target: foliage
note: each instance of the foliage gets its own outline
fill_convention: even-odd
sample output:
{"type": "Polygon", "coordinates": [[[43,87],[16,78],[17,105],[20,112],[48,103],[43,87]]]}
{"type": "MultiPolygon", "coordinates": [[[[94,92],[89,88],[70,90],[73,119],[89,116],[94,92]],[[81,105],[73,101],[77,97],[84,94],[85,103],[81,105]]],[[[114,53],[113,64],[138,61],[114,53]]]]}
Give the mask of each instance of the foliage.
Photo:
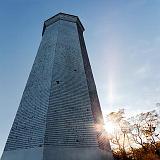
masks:
{"type": "Polygon", "coordinates": [[[155,153],[160,147],[160,125],[159,127],[160,121],[160,116],[156,110],[148,111],[150,112],[141,113],[131,117],[127,118],[125,114],[124,109],[122,109],[117,112],[112,112],[106,116],[107,121],[112,123],[114,127],[114,129],[112,133],[108,134],[108,137],[112,146],[113,150],[113,154],[116,160],[128,160],[132,159],[137,160],[156,160],[160,159],[155,153]]]}

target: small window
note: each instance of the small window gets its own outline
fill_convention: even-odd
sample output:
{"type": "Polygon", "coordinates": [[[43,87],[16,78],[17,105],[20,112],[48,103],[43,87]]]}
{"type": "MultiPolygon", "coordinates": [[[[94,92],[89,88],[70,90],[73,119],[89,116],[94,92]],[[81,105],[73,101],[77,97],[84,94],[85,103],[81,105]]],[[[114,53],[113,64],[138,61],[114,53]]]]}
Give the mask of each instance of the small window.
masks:
{"type": "Polygon", "coordinates": [[[58,84],[61,82],[57,81],[55,82],[58,84]]]}

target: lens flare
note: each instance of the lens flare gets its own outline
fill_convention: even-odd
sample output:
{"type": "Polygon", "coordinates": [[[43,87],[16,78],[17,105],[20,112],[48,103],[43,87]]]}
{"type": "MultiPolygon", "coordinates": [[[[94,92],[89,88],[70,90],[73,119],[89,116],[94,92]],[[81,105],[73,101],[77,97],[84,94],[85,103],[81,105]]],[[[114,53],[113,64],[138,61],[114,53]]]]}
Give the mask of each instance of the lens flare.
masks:
{"type": "Polygon", "coordinates": [[[104,127],[108,134],[113,134],[116,128],[115,124],[111,122],[105,122],[105,123],[104,127]]]}
{"type": "Polygon", "coordinates": [[[112,80],[110,80],[109,85],[109,90],[108,97],[109,105],[112,106],[113,104],[114,99],[113,90],[113,84],[112,80]]]}

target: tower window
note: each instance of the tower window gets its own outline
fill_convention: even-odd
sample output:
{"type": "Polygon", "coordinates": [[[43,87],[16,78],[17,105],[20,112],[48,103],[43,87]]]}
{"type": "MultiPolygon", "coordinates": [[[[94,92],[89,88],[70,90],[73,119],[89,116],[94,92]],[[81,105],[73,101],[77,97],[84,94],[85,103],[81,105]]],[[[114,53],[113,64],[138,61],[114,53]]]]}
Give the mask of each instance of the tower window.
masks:
{"type": "Polygon", "coordinates": [[[55,82],[58,84],[61,82],[57,81],[55,82]]]}

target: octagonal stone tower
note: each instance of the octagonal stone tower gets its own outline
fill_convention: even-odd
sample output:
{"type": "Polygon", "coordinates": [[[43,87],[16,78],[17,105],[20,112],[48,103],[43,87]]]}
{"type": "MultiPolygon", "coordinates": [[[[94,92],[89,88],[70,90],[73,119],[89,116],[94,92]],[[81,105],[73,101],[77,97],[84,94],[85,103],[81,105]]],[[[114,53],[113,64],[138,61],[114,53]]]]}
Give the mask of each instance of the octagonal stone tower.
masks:
{"type": "Polygon", "coordinates": [[[109,143],[103,130],[103,119],[97,94],[96,88],[91,69],[83,36],[84,27],[82,25],[78,17],[62,13],[60,13],[45,21],[44,24],[41,43],[30,74],[13,124],[3,153],[1,160],[104,160],[112,160],[112,155],[109,143]]]}

